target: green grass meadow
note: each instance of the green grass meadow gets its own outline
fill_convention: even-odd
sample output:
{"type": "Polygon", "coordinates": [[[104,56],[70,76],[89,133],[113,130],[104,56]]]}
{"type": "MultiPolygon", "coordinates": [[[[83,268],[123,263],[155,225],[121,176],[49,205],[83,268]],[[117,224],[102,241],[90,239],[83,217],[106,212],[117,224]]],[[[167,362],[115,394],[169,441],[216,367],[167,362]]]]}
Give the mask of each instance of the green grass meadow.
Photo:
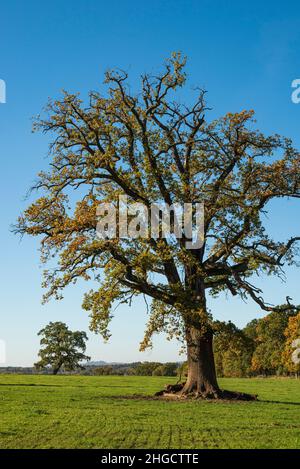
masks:
{"type": "Polygon", "coordinates": [[[0,448],[176,448],[183,449],[198,448],[300,448],[300,380],[290,379],[220,379],[221,387],[232,390],[236,390],[258,394],[259,402],[220,402],[188,401],[182,402],[157,400],[149,398],[167,382],[172,382],[173,378],[159,377],[110,377],[24,375],[0,375],[0,396],[1,408],[0,431],[0,448]]]}

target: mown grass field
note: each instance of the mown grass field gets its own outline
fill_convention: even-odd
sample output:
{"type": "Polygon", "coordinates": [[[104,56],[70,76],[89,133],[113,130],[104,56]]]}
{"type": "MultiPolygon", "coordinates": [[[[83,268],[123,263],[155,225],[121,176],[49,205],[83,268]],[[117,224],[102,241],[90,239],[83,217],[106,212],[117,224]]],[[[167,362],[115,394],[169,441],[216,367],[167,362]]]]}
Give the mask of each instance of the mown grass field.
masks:
{"type": "Polygon", "coordinates": [[[0,448],[7,448],[218,448],[300,448],[300,380],[288,379],[220,379],[222,388],[259,394],[259,402],[181,402],[154,400],[145,398],[163,387],[166,382],[171,382],[173,378],[157,377],[105,377],[0,375],[0,397],[1,407],[0,430],[0,448]]]}

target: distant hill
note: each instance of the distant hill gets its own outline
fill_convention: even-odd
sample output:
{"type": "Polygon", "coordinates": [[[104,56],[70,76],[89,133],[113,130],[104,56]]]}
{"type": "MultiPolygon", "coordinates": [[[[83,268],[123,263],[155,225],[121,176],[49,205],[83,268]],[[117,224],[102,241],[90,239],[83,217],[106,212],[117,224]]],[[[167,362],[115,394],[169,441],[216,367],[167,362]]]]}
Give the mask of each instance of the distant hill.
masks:
{"type": "MultiPolygon", "coordinates": [[[[90,361],[86,363],[83,364],[83,366],[99,366],[108,365],[108,362],[103,361],[99,360],[101,361],[90,361]]],[[[110,362],[109,364],[111,364],[110,362]]]]}

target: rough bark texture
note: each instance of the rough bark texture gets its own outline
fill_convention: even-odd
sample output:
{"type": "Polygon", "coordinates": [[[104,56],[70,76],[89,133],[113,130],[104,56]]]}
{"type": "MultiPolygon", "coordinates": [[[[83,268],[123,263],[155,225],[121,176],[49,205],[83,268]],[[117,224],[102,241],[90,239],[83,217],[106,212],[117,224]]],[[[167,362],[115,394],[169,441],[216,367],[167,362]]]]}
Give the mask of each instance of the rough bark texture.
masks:
{"type": "Polygon", "coordinates": [[[217,382],[213,350],[213,335],[212,331],[208,331],[202,334],[197,330],[192,327],[187,330],[187,350],[188,372],[187,380],[181,392],[183,394],[193,393],[205,397],[217,397],[218,393],[220,390],[217,382]]]}
{"type": "Polygon", "coordinates": [[[178,383],[174,385],[167,385],[165,389],[155,394],[161,396],[169,398],[173,397],[184,398],[213,399],[240,400],[256,400],[257,396],[244,393],[222,390],[218,387],[213,350],[213,333],[210,329],[203,333],[192,326],[187,331],[187,350],[188,372],[186,383],[178,383]]]}

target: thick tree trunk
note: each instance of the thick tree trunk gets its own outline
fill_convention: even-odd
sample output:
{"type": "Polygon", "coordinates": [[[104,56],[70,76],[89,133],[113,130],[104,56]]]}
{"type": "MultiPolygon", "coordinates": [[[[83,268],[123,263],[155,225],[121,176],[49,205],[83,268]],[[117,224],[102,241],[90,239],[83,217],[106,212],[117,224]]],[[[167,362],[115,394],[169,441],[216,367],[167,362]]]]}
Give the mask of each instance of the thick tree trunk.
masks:
{"type": "Polygon", "coordinates": [[[187,380],[181,392],[185,394],[193,393],[197,396],[210,397],[214,398],[218,397],[220,390],[217,381],[213,350],[213,334],[211,330],[208,330],[204,333],[192,327],[187,330],[187,350],[188,372],[187,380]]]}
{"type": "Polygon", "coordinates": [[[194,272],[189,272],[188,268],[186,271],[186,285],[195,292],[195,309],[185,310],[182,314],[185,324],[185,333],[187,348],[188,375],[185,383],[178,383],[174,385],[167,385],[163,391],[160,391],[155,395],[168,397],[172,396],[185,398],[188,397],[211,399],[256,400],[257,396],[236,392],[221,390],[218,385],[217,381],[213,349],[213,332],[210,326],[206,306],[205,290],[203,280],[198,278],[194,272]]]}
{"type": "Polygon", "coordinates": [[[62,367],[62,363],[59,363],[57,366],[53,367],[52,373],[53,375],[57,375],[57,374],[61,368],[62,367]]]}
{"type": "Polygon", "coordinates": [[[191,289],[195,291],[195,297],[197,298],[198,308],[185,318],[185,329],[187,348],[188,374],[186,382],[182,390],[182,394],[188,394],[192,393],[197,396],[210,397],[217,397],[220,391],[217,381],[213,350],[213,332],[208,324],[208,319],[206,301],[205,288],[203,280],[194,274],[196,273],[187,268],[186,273],[186,283],[191,289]]]}
{"type": "Polygon", "coordinates": [[[213,332],[208,328],[204,331],[193,326],[188,328],[186,332],[187,346],[187,351],[188,373],[186,383],[178,383],[174,385],[167,385],[163,391],[159,391],[156,395],[168,398],[174,397],[181,398],[214,399],[237,400],[244,400],[249,401],[257,399],[257,396],[245,393],[223,390],[219,388],[217,380],[216,373],[213,350],[213,332]]]}

